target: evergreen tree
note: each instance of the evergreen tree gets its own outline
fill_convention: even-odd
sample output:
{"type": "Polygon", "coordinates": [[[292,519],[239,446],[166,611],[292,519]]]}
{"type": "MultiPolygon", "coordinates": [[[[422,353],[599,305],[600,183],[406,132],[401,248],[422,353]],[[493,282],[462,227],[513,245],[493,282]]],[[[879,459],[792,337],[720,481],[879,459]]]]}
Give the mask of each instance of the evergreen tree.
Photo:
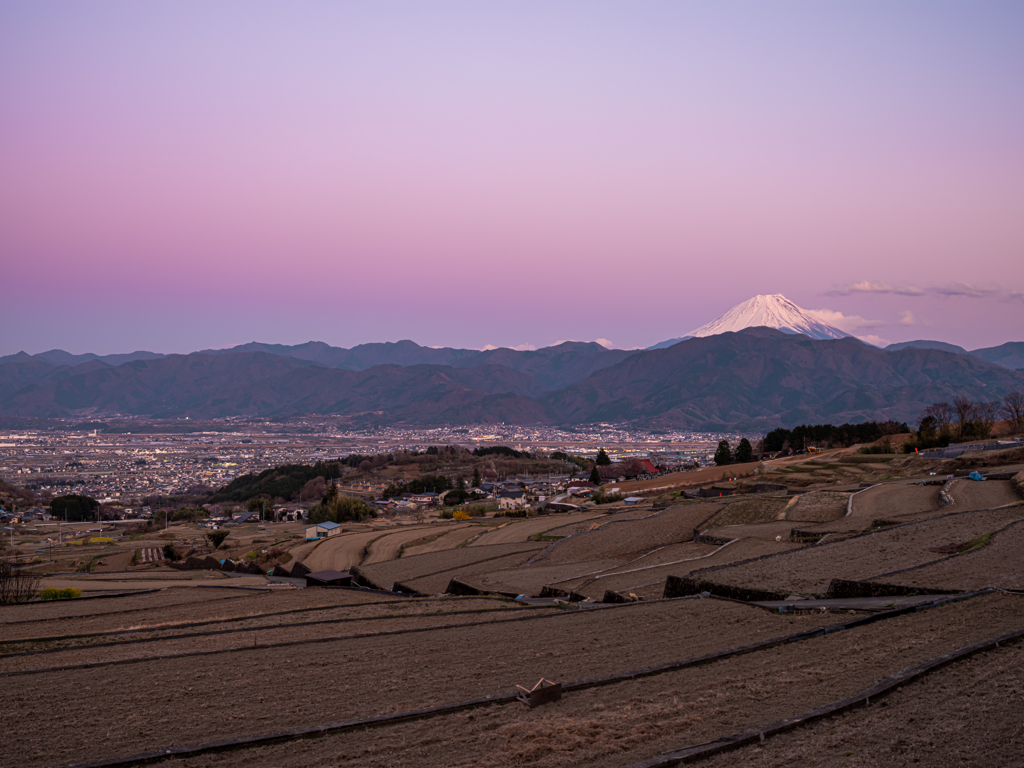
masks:
{"type": "Polygon", "coordinates": [[[745,463],[753,461],[753,450],[748,438],[743,438],[737,447],[735,456],[737,463],[745,463]]]}
{"type": "Polygon", "coordinates": [[[717,449],[714,455],[715,465],[722,466],[729,464],[731,461],[730,449],[728,441],[722,440],[718,445],[717,449]]]}
{"type": "Polygon", "coordinates": [[[607,466],[612,463],[609,457],[603,448],[600,448],[597,455],[596,460],[596,464],[599,466],[607,466]]]}
{"type": "Polygon", "coordinates": [[[480,472],[478,467],[474,467],[472,486],[475,488],[479,488],[481,484],[481,477],[480,472]]]}
{"type": "Polygon", "coordinates": [[[594,485],[600,485],[601,477],[598,469],[596,465],[592,469],[589,479],[594,485]]]}

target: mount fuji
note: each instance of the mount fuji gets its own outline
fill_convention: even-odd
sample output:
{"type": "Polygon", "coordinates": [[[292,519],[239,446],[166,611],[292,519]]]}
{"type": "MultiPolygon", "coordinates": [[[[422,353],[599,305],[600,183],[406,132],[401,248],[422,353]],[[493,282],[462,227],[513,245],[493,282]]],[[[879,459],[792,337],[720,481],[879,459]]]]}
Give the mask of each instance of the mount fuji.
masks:
{"type": "Polygon", "coordinates": [[[770,295],[758,295],[734,307],[719,317],[683,336],[661,342],[648,348],[652,350],[666,348],[689,338],[710,336],[728,332],[734,332],[751,327],[765,326],[790,334],[801,334],[817,340],[824,340],[845,338],[853,336],[815,317],[812,313],[798,306],[780,294],[770,295]]]}

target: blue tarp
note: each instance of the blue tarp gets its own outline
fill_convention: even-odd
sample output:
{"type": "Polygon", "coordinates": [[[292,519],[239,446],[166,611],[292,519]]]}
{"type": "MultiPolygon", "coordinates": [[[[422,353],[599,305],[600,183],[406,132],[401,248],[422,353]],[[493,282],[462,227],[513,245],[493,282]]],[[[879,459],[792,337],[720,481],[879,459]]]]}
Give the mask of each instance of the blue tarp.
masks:
{"type": "Polygon", "coordinates": [[[981,481],[985,479],[980,473],[976,471],[972,471],[969,475],[970,480],[981,481]]]}

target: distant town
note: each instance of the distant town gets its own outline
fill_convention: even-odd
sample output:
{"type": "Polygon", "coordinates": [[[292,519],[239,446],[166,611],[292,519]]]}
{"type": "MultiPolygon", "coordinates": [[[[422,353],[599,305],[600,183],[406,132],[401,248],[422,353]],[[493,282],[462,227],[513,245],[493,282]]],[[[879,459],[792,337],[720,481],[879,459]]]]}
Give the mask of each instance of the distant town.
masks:
{"type": "MultiPolygon", "coordinates": [[[[735,444],[743,436],[729,433],[648,432],[605,423],[579,430],[503,425],[409,429],[382,427],[364,431],[339,430],[328,421],[305,419],[282,424],[273,422],[225,420],[197,424],[202,431],[180,433],[178,429],[189,422],[180,421],[173,432],[152,432],[160,427],[139,419],[136,431],[109,433],[93,430],[0,431],[0,479],[36,492],[41,498],[80,493],[112,506],[140,506],[145,498],[205,493],[221,488],[238,477],[289,464],[305,464],[342,459],[352,454],[367,455],[425,451],[432,446],[454,445],[472,449],[483,446],[500,445],[542,456],[558,452],[592,454],[603,447],[614,462],[649,459],[656,467],[674,471],[711,465],[718,441],[725,439],[735,444]]],[[[363,484],[351,490],[371,495],[383,489],[363,484]]]]}

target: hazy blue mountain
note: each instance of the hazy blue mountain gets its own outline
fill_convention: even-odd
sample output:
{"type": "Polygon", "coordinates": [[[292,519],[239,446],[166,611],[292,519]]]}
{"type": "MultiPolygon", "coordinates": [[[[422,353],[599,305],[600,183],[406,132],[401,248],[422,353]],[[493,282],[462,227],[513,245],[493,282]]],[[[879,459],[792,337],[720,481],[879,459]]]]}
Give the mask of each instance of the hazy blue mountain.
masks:
{"type": "Polygon", "coordinates": [[[1024,342],[1007,342],[998,346],[973,350],[969,354],[1011,369],[1024,369],[1024,342]]]}
{"type": "Polygon", "coordinates": [[[700,430],[762,429],[799,424],[887,419],[914,421],[928,404],[962,395],[981,400],[996,400],[1012,390],[1024,390],[1024,374],[971,355],[913,347],[887,352],[851,338],[819,341],[766,328],[753,328],[683,341],[665,349],[625,353],[574,342],[531,353],[497,349],[473,358],[481,365],[381,364],[358,371],[327,367],[319,362],[263,352],[175,355],[112,366],[96,359],[74,366],[57,366],[27,355],[0,365],[0,416],[7,418],[90,418],[115,413],[161,418],[338,414],[362,425],[479,423],[572,424],[612,421],[700,430]],[[571,379],[618,356],[618,360],[571,384],[551,390],[552,375],[571,379]]]}
{"type": "Polygon", "coordinates": [[[952,344],[944,342],[931,340],[914,340],[905,342],[891,344],[884,348],[886,351],[897,351],[908,348],[931,349],[936,349],[959,354],[968,354],[967,350],[962,347],[952,344]]]}

